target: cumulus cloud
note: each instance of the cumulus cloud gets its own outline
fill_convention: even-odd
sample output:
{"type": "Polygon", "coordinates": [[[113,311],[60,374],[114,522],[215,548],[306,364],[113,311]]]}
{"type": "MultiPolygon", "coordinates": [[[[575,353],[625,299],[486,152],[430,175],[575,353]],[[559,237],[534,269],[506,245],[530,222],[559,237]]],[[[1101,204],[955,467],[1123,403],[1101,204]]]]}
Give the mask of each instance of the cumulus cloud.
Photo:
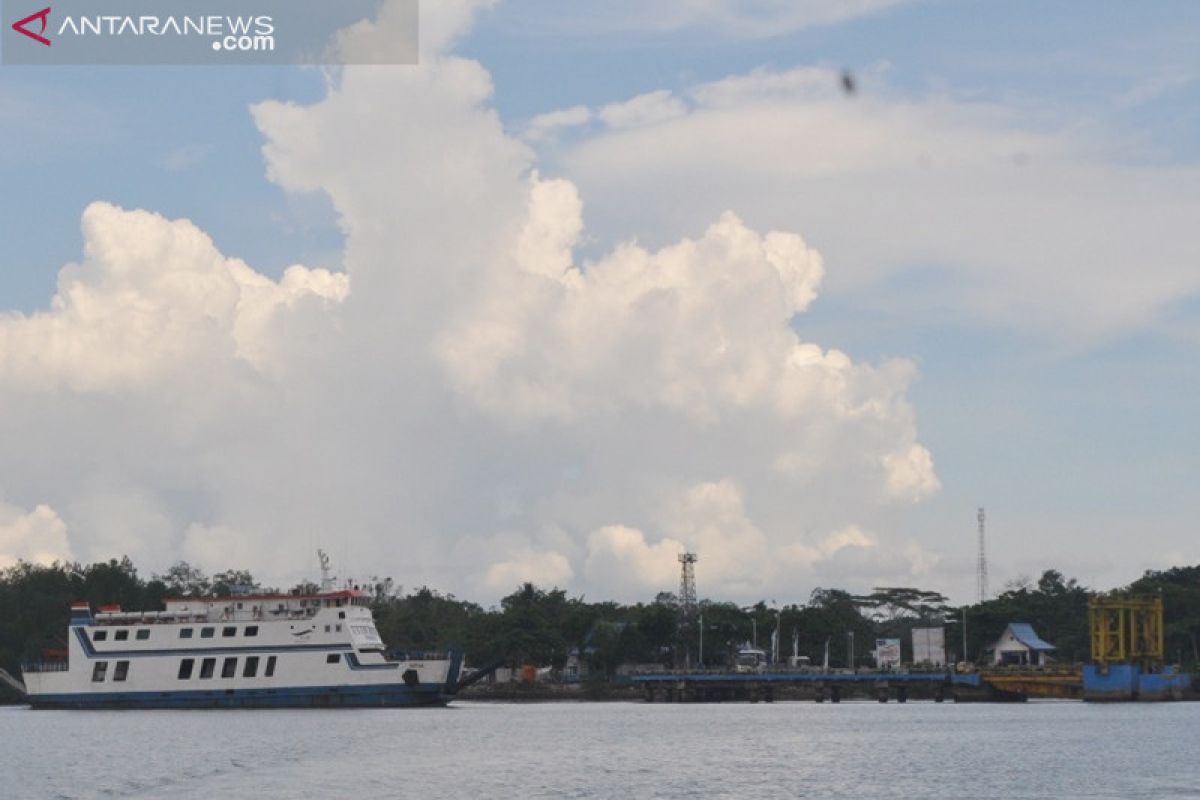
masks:
{"type": "Polygon", "coordinates": [[[0,569],[12,566],[19,560],[40,564],[49,564],[56,561],[65,562],[73,558],[67,535],[67,526],[55,510],[42,503],[29,512],[0,500],[0,569]]]}
{"type": "Polygon", "coordinates": [[[684,487],[672,497],[665,498],[656,515],[658,524],[667,534],[650,543],[642,530],[619,525],[601,527],[589,536],[586,566],[587,578],[597,585],[617,587],[633,595],[673,589],[678,580],[679,568],[678,555],[686,551],[699,554],[706,586],[739,596],[746,596],[774,582],[778,576],[767,536],[748,518],[742,493],[731,479],[684,487]]]}
{"type": "Polygon", "coordinates": [[[878,546],[877,538],[853,525],[831,533],[822,540],[813,544],[797,543],[785,548],[782,554],[784,558],[807,568],[812,568],[820,562],[833,557],[846,548],[857,548],[861,549],[874,548],[878,546]]]}
{"type": "Polygon", "coordinates": [[[585,565],[586,576],[595,586],[608,586],[643,594],[654,590],[665,591],[671,587],[678,573],[678,555],[688,551],[687,545],[674,539],[662,539],[652,545],[648,543],[643,531],[621,525],[609,525],[592,532],[588,540],[588,553],[585,565]]]}
{"type": "Polygon", "coordinates": [[[883,456],[882,462],[887,474],[885,489],[889,497],[916,501],[940,489],[940,483],[933,469],[932,456],[926,448],[918,444],[913,444],[907,451],[900,453],[890,453],[883,456]]]}
{"type": "Polygon", "coordinates": [[[658,119],[646,115],[637,126],[584,128],[564,146],[547,153],[598,210],[589,221],[594,235],[638,235],[653,241],[669,241],[731,207],[753,225],[790,229],[799,224],[837,268],[827,289],[870,308],[874,303],[908,325],[937,321],[984,323],[1043,338],[1060,347],[1079,347],[1164,318],[1179,301],[1200,292],[1200,276],[1193,267],[1197,242],[1190,221],[1200,214],[1197,170],[1131,163],[1126,145],[1080,130],[1077,119],[1016,104],[991,103],[938,91],[913,98],[890,89],[885,67],[868,68],[860,76],[861,91],[849,99],[840,89],[840,73],[830,68],[802,67],[781,71],[762,68],[673,92],[644,93],[627,102],[673,109],[658,119]],[[905,275],[932,267],[943,279],[906,286],[905,275]]]}
{"type": "MultiPolygon", "coordinates": [[[[914,558],[878,527],[890,508],[929,496],[939,484],[906,395],[916,367],[902,358],[871,365],[801,337],[798,322],[817,300],[827,270],[822,256],[789,226],[755,227],[728,206],[672,241],[649,246],[619,235],[604,254],[584,260],[576,252],[585,230],[584,197],[573,181],[540,175],[530,145],[506,133],[490,103],[491,81],[486,69],[449,51],[471,19],[471,4],[422,15],[422,64],[404,69],[346,68],[332,78],[324,98],[307,105],[267,102],[253,108],[269,177],[287,191],[327,193],[347,238],[342,273],[292,266],[276,281],[222,252],[192,223],[97,202],[84,212],[85,258],[64,268],[49,310],[0,318],[0,436],[21,445],[0,451],[0,489],[17,502],[58,507],[82,558],[127,554],[152,571],[184,556],[211,570],[242,566],[280,585],[303,577],[318,544],[342,560],[339,575],[391,574],[403,585],[429,584],[468,598],[493,599],[527,580],[632,600],[674,588],[679,549],[698,551],[705,594],[753,599],[765,592],[807,594],[795,585],[861,551],[886,553],[887,564],[846,570],[909,574],[914,558]],[[845,531],[856,524],[879,530],[870,540],[816,538],[809,531],[845,531]]],[[[680,101],[659,96],[596,112],[612,129],[633,133],[679,122],[680,101]]],[[[381,37],[390,23],[386,12],[377,23],[355,27],[346,37],[381,37]]]]}
{"type": "Polygon", "coordinates": [[[529,27],[550,32],[621,33],[627,35],[651,35],[683,31],[710,30],[722,36],[743,39],[766,38],[800,30],[842,23],[885,11],[911,0],[675,0],[669,3],[649,3],[630,0],[611,0],[606,3],[602,17],[577,14],[571,6],[539,3],[531,5],[515,2],[515,14],[529,27]]]}
{"type": "Polygon", "coordinates": [[[565,586],[569,584],[574,572],[568,560],[561,553],[549,552],[518,551],[487,566],[484,583],[488,591],[497,595],[503,594],[524,583],[529,582],[543,586],[565,586]]]}
{"type": "Polygon", "coordinates": [[[339,303],[347,293],[346,277],[292,265],[278,284],[251,270],[243,261],[222,257],[208,237],[187,220],[171,221],[147,211],[127,211],[99,201],[89,206],[82,217],[86,260],[63,268],[49,311],[0,317],[0,378],[19,385],[60,384],[79,391],[112,391],[149,381],[178,367],[182,361],[208,356],[237,358],[258,366],[264,365],[265,336],[277,313],[309,299],[339,303]]]}

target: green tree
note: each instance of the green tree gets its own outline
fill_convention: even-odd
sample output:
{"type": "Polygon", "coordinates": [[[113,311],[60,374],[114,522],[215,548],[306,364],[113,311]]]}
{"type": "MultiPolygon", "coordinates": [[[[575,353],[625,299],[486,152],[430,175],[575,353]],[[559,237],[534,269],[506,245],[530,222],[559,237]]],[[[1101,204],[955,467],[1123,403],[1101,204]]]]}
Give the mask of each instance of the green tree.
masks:
{"type": "Polygon", "coordinates": [[[155,575],[154,578],[162,583],[166,587],[168,595],[182,597],[197,597],[208,596],[211,592],[212,584],[204,572],[185,561],[180,561],[172,565],[163,575],[155,575]]]}

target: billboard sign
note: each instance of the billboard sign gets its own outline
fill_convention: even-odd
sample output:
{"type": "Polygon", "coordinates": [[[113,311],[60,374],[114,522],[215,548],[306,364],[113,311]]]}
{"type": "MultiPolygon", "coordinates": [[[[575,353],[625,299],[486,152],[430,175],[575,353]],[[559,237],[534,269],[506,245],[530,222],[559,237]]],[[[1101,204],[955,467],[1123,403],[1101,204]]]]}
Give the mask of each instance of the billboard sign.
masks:
{"type": "Polygon", "coordinates": [[[946,663],[944,629],[940,627],[934,628],[914,628],[912,632],[913,646],[913,664],[927,664],[935,666],[942,666],[946,663]]]}
{"type": "Polygon", "coordinates": [[[899,639],[876,639],[874,652],[876,663],[879,668],[893,667],[898,666],[901,662],[901,648],[899,639]]]}

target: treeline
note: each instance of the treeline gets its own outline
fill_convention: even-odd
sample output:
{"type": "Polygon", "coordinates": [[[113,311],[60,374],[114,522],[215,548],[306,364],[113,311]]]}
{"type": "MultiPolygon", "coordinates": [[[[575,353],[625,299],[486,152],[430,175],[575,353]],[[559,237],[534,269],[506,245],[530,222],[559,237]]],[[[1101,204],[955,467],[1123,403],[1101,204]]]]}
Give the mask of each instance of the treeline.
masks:
{"type": "MultiPolygon", "coordinates": [[[[769,652],[775,635],[781,657],[791,656],[794,641],[800,654],[821,665],[827,651],[831,666],[846,666],[853,646],[855,665],[869,666],[875,638],[900,638],[905,660],[910,660],[912,627],[944,626],[949,658],[964,661],[962,621],[966,620],[966,660],[978,660],[1009,622],[1027,622],[1056,647],[1057,660],[1072,662],[1089,658],[1087,613],[1088,589],[1050,569],[1035,580],[1016,580],[994,599],[965,607],[954,607],[939,593],[906,587],[881,587],[863,596],[825,587],[813,590],[807,602],[776,607],[761,601],[749,607],[715,600],[701,600],[696,617],[682,622],[675,596],[664,592],[650,602],[628,605],[607,601],[595,602],[525,583],[490,609],[426,587],[404,592],[387,579],[370,581],[361,587],[372,594],[374,615],[384,641],[394,651],[425,652],[463,646],[471,663],[480,665],[498,658],[511,665],[532,664],[561,669],[575,651],[595,678],[609,676],[623,663],[698,664],[702,654],[704,666],[726,665],[737,648],[748,641],[769,652]]],[[[49,650],[65,648],[70,602],[83,599],[94,605],[120,604],[125,610],[161,610],[163,597],[226,595],[237,591],[276,592],[277,588],[261,587],[246,570],[230,570],[210,576],[184,562],[144,580],[128,558],[101,563],[42,566],[22,562],[0,571],[0,665],[13,672],[22,660],[40,658],[49,650]]],[[[1200,661],[1200,566],[1149,572],[1120,592],[1162,595],[1165,604],[1167,657],[1193,666],[1200,661]]],[[[284,591],[314,592],[314,584],[301,584],[284,591]]]]}

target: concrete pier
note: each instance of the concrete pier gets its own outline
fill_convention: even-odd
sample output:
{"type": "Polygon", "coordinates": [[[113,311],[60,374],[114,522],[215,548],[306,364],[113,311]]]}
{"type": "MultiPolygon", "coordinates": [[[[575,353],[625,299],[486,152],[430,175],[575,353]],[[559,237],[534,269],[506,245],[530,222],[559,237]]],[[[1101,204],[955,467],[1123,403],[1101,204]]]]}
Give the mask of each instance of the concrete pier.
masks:
{"type": "Polygon", "coordinates": [[[839,703],[846,695],[905,703],[912,697],[942,702],[948,697],[957,702],[1023,702],[1031,698],[1083,699],[1094,701],[1152,701],[1196,698],[1192,675],[1179,673],[1171,666],[1147,672],[1129,664],[1113,664],[1104,669],[1090,664],[1081,670],[1069,668],[999,669],[965,673],[940,671],[814,670],[788,670],[762,673],[700,672],[671,672],[640,674],[631,677],[648,702],[712,702],[735,701],[764,702],[786,699],[839,703]]]}

